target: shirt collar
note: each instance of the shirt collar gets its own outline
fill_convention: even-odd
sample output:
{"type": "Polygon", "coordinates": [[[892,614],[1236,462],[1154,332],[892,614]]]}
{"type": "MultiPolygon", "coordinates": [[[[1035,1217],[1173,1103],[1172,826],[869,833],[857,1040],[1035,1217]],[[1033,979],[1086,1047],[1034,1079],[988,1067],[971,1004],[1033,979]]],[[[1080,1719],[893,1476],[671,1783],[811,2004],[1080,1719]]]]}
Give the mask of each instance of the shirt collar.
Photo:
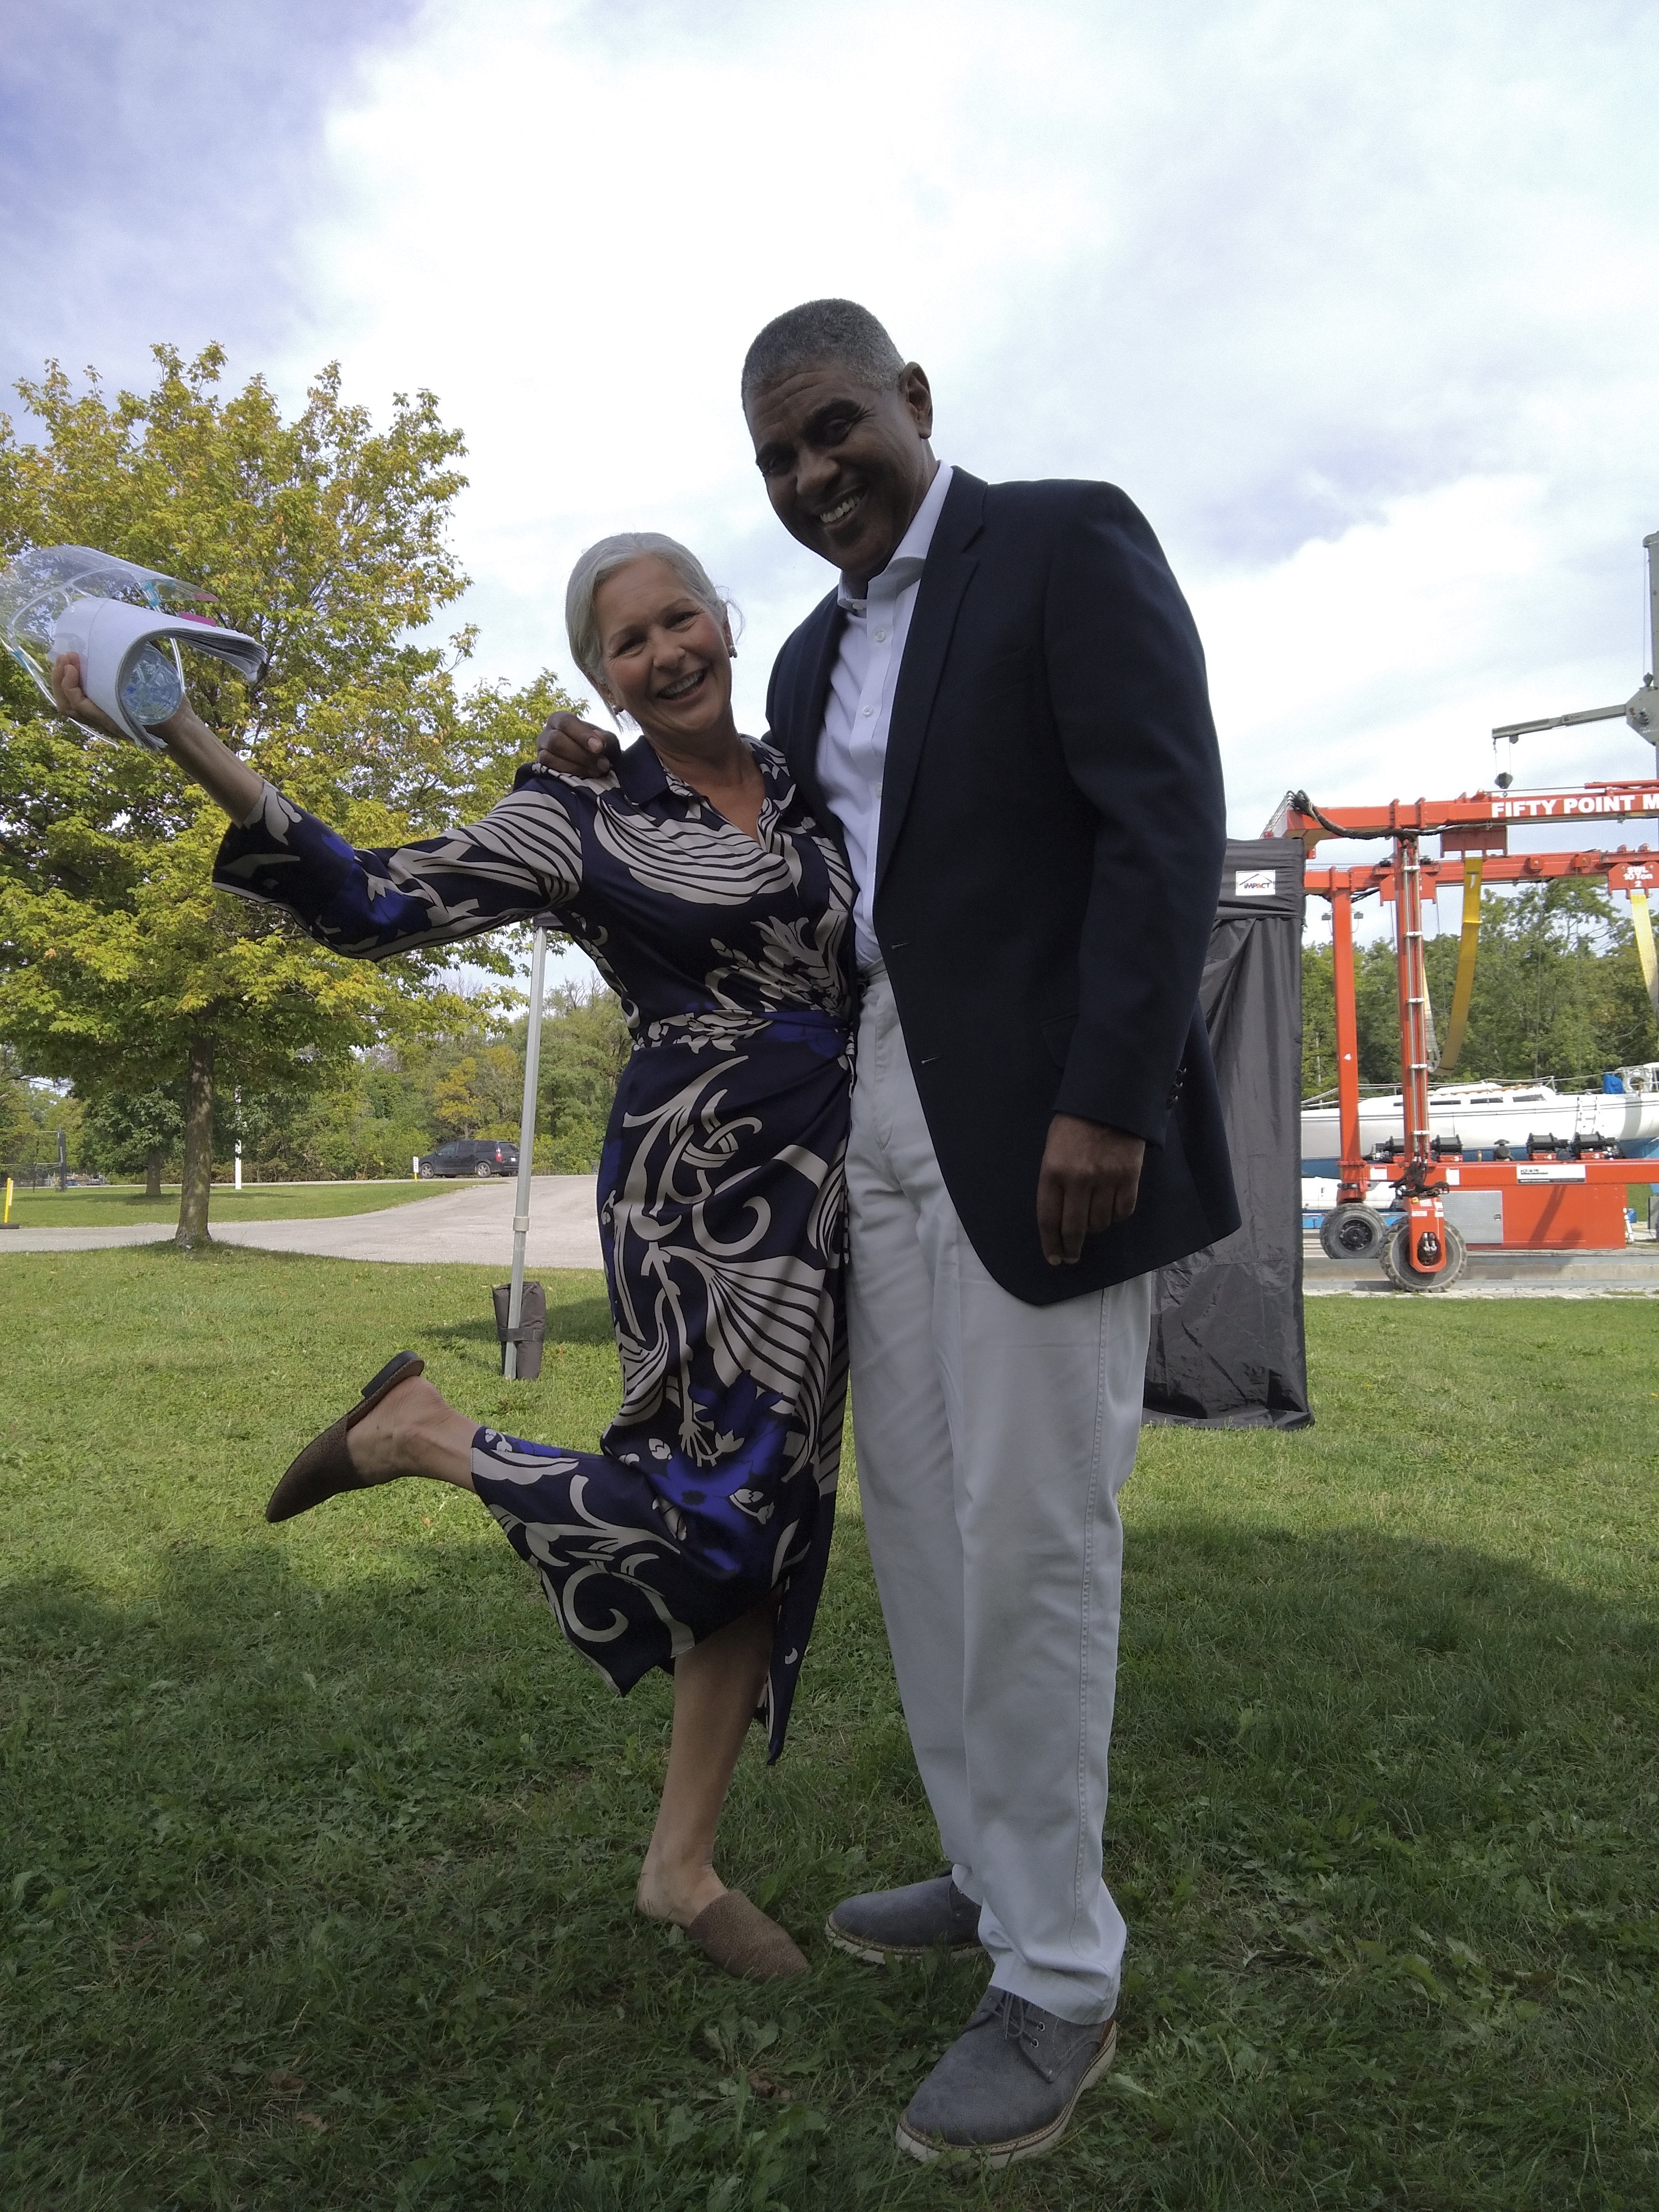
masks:
{"type": "MultiPolygon", "coordinates": [[[[953,473],[952,465],[941,464],[922,502],[887,566],[871,582],[871,586],[888,579],[900,590],[916,580],[927,558],[953,473]]],[[[852,592],[843,574],[837,591],[838,603],[842,609],[861,608],[866,602],[866,595],[852,592]]]]}

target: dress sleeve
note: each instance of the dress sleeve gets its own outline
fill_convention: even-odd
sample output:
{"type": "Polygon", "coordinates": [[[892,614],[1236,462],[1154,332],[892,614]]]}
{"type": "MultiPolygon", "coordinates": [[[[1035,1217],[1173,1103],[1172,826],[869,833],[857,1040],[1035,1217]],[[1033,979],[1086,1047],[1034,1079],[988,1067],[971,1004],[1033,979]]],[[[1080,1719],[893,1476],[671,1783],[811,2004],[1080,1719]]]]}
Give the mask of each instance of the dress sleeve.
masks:
{"type": "Polygon", "coordinates": [[[281,907],[330,949],[349,957],[379,959],[422,945],[459,940],[567,905],[580,889],[582,845],[574,814],[545,778],[538,775],[510,793],[478,823],[396,848],[357,849],[314,816],[294,804],[268,783],[249,819],[228,830],[212,872],[216,886],[253,902],[281,907]]]}

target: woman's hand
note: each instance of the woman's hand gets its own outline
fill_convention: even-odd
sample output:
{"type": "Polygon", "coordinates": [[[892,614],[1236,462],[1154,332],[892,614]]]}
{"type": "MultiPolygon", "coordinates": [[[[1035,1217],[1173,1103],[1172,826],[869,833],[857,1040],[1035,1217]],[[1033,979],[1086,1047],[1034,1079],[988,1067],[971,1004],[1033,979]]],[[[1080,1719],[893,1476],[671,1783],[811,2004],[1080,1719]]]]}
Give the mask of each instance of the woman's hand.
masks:
{"type": "Polygon", "coordinates": [[[80,656],[72,653],[56,657],[51,672],[54,702],[67,717],[114,738],[125,738],[127,734],[94,704],[82,688],[82,668],[80,656]]]}
{"type": "MultiPolygon", "coordinates": [[[[203,723],[186,698],[171,717],[150,727],[163,739],[173,761],[210,793],[235,823],[246,822],[262,799],[264,781],[203,723]]],[[[57,657],[52,668],[54,701],[70,718],[118,738],[127,735],[94,705],[82,689],[82,671],[79,657],[72,653],[57,657]]]]}
{"type": "Polygon", "coordinates": [[[539,766],[561,773],[599,780],[611,773],[622,750],[617,738],[569,711],[560,711],[550,717],[538,736],[537,759],[539,766]]]}

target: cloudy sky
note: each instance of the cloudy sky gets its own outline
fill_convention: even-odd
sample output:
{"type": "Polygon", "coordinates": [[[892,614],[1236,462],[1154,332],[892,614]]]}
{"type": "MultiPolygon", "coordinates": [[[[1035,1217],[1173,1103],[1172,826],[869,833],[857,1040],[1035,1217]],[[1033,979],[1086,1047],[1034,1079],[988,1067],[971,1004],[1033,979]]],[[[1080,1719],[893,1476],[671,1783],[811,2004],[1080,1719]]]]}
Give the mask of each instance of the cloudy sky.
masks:
{"type": "MultiPolygon", "coordinates": [[[[383,412],[392,392],[429,386],[469,439],[471,485],[455,520],[487,676],[568,665],[557,609],[574,552],[611,528],[663,527],[690,541],[746,611],[738,706],[757,729],[772,653],[830,579],[773,523],[745,442],[735,392],[743,349],[762,321],[802,297],[845,292],[873,307],[935,382],[939,452],[988,477],[1079,474],[1121,483],[1153,520],[1196,609],[1207,647],[1237,834],[1255,835],[1288,785],[1330,803],[1469,788],[1491,777],[1492,724],[1625,697],[1648,666],[1642,535],[1659,527],[1658,315],[1651,177],[1659,54],[1656,0],[1160,0],[958,1],[594,0],[155,0],[143,12],[110,0],[0,1],[1,374],[33,374],[46,356],[142,380],[151,341],[228,343],[237,374],[265,371],[291,403],[318,365],[338,357],[349,393],[383,412]]],[[[1522,782],[1643,772],[1653,756],[1619,724],[1569,739],[1528,741],[1516,765],[1522,782]]]]}

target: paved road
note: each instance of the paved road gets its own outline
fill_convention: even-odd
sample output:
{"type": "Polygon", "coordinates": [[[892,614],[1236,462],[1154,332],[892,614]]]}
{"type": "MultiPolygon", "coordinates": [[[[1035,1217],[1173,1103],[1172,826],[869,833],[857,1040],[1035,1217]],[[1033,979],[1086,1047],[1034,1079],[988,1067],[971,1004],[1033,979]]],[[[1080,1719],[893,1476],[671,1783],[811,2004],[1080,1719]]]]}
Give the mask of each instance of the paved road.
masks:
{"type": "MultiPolygon", "coordinates": [[[[444,1196],[373,1212],[318,1219],[211,1224],[215,1239],[260,1249],[363,1260],[413,1263],[460,1262],[507,1268],[510,1261],[514,1186],[509,1180],[462,1184],[444,1196]]],[[[526,1263],[532,1268],[600,1268],[602,1262],[596,1219],[595,1176],[533,1177],[526,1263]]],[[[170,1222],[109,1227],[27,1227],[0,1235],[0,1254],[84,1249],[164,1241],[173,1233],[170,1222]]]]}
{"type": "MultiPolygon", "coordinates": [[[[246,1246],[368,1261],[417,1263],[455,1261],[506,1268],[510,1260],[514,1185],[501,1181],[460,1185],[443,1196],[380,1211],[323,1219],[245,1222],[215,1226],[215,1237],[246,1246]]],[[[1659,1297],[1659,1245],[1644,1244],[1607,1252],[1479,1252],[1471,1254],[1466,1275],[1445,1298],[1659,1297]]],[[[602,1264],[595,1216],[594,1176],[544,1176],[533,1178],[527,1261],[532,1268],[599,1268],[602,1264]]],[[[106,1228],[26,1228],[0,1235],[0,1256],[8,1251],[61,1251],[163,1241],[173,1232],[164,1222],[106,1228]]],[[[1375,1261],[1331,1262],[1311,1236],[1304,1242],[1306,1294],[1398,1297],[1375,1261]]]]}
{"type": "Polygon", "coordinates": [[[1448,1298],[1590,1298],[1619,1296],[1659,1297],[1659,1247],[1647,1243],[1610,1250],[1562,1251],[1471,1251],[1464,1274],[1450,1291],[1431,1294],[1400,1293],[1386,1279],[1377,1260],[1332,1261],[1323,1253],[1316,1236],[1304,1238],[1304,1293],[1309,1296],[1352,1295],[1401,1297],[1420,1294],[1448,1298]]]}

